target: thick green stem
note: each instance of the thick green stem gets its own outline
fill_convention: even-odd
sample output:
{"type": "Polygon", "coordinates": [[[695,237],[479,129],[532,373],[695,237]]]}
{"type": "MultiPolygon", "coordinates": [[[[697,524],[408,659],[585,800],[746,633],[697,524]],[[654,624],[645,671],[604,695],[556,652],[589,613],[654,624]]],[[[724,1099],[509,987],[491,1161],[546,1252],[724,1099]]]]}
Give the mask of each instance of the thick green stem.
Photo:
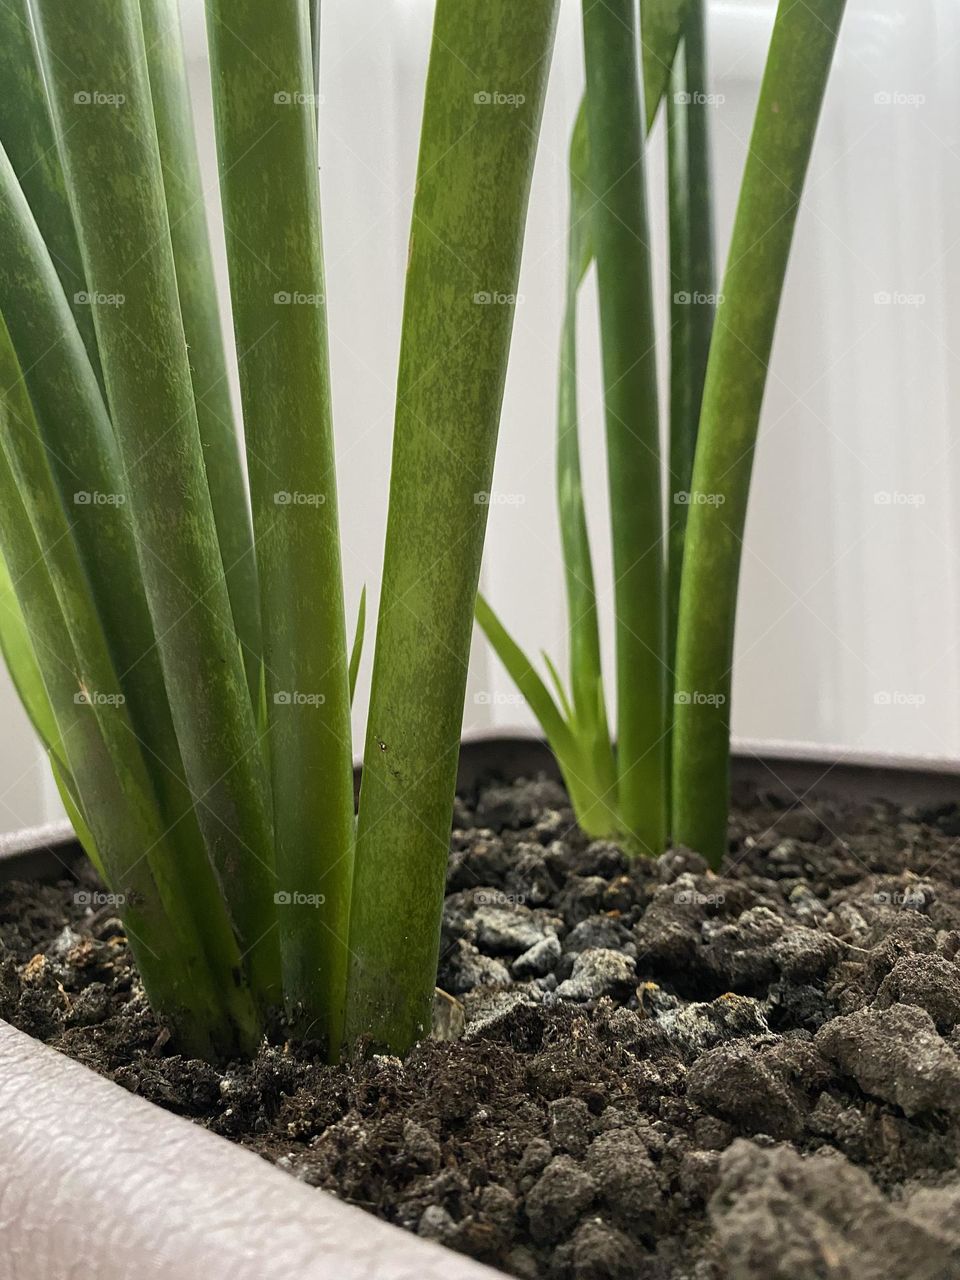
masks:
{"type": "Polygon", "coordinates": [[[283,0],[266,7],[261,0],[208,0],[207,9],[224,214],[259,572],[277,858],[278,908],[286,1005],[299,1030],[339,1047],[345,1001],[354,826],[350,701],[331,416],[313,78],[308,10],[304,0],[283,0]]]}
{"type": "Polygon", "coordinates": [[[655,342],[644,174],[645,127],[641,103],[633,0],[583,0],[591,184],[596,203],[590,218],[598,276],[615,583],[619,793],[618,808],[628,841],[638,852],[661,853],[666,840],[666,613],[664,605],[664,560],[655,342]]]}
{"type": "Polygon", "coordinates": [[[64,0],[37,0],[38,36],[90,290],[95,300],[95,322],[113,424],[122,460],[143,581],[188,784],[196,799],[198,819],[223,888],[257,996],[265,1005],[279,996],[279,960],[266,774],[225,582],[207,486],[180,309],[138,0],[108,0],[97,6],[95,33],[90,9],[64,0]]]}
{"type": "Polygon", "coordinates": [[[674,837],[718,863],[725,851],[728,792],[731,671],[740,558],[755,442],[781,295],[800,200],[845,0],[780,0],[751,141],[709,358],[692,486],[696,499],[689,508],[681,592],[676,685],[674,772],[674,837]]]}
{"type": "Polygon", "coordinates": [[[401,1052],[429,1029],[471,629],[514,310],[528,197],[556,22],[558,0],[475,0],[438,0],[430,59],[407,273],[387,538],[360,807],[351,943],[348,1034],[401,1052]]]}
{"type": "Polygon", "coordinates": [[[252,698],[258,701],[262,670],[257,576],[250,516],[229,387],[200,170],[194,138],[177,0],[140,0],[169,224],[176,270],[176,278],[206,474],[235,629],[241,644],[252,698]]]}

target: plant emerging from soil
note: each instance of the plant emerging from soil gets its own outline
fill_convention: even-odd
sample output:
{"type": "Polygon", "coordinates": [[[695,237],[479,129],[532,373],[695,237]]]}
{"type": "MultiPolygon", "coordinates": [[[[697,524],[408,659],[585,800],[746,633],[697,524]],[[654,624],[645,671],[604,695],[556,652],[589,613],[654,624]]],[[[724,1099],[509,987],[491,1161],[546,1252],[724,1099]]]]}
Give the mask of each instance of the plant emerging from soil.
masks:
{"type": "Polygon", "coordinates": [[[149,998],[190,1054],[251,1053],[279,1008],[291,1034],[324,1041],[332,1057],[362,1037],[401,1052],[428,1026],[435,977],[468,648],[487,508],[473,498],[491,477],[514,308],[475,306],[478,290],[515,295],[526,207],[559,0],[438,0],[425,103],[406,288],[386,548],[359,819],[354,816],[350,704],[363,627],[348,658],[336,501],[317,158],[317,15],[304,0],[206,0],[215,118],[236,352],[223,350],[175,0],[11,0],[0,8],[0,548],[3,572],[0,641],[23,700],[46,747],[65,804],[89,856],[117,897],[149,998]],[[233,359],[239,369],[249,502],[225,377],[233,359]],[[488,86],[511,95],[509,109],[489,100],[488,86]]]}
{"type": "Polygon", "coordinates": [[[590,835],[617,838],[636,853],[660,854],[670,839],[699,851],[717,866],[726,848],[731,672],[740,557],[755,441],[782,289],[800,200],[845,0],[779,0],[722,288],[716,293],[707,120],[716,102],[707,91],[704,0],[641,0],[638,33],[632,0],[582,0],[587,88],[571,141],[567,291],[559,386],[557,483],[568,606],[570,669],[568,688],[547,660],[556,697],[483,599],[478,602],[477,619],[531,707],[558,758],[580,825],[590,835]],[[612,534],[616,656],[616,743],[610,731],[601,666],[597,600],[581,483],[577,415],[577,295],[591,263],[597,273],[612,534]],[[648,136],[666,99],[670,263],[669,447],[661,457],[654,320],[644,167],[648,136]]]}

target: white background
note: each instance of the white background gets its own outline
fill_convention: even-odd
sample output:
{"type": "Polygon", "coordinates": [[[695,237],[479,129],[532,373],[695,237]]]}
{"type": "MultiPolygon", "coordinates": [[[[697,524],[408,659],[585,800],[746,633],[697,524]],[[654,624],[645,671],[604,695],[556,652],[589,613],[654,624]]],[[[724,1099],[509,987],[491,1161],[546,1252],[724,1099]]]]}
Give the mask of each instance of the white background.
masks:
{"type": "MultiPolygon", "coordinates": [[[[960,402],[960,23],[955,0],[849,0],[790,267],[762,425],[745,551],[734,683],[734,725],[737,735],[960,757],[960,480],[956,405],[960,402]]],[[[351,616],[366,582],[374,617],[383,537],[406,245],[433,0],[324,0],[321,169],[347,601],[351,616]]],[[[553,487],[556,375],[563,279],[567,140],[583,83],[578,2],[564,0],[533,191],[494,490],[514,499],[491,508],[483,587],[519,640],[534,654],[545,647],[563,663],[564,608],[553,487]]],[[[774,0],[713,0],[710,6],[711,89],[721,98],[712,114],[719,262],[725,254],[773,14],[774,0]]],[[[4,674],[0,676],[0,830],[15,829],[59,814],[44,764],[4,674]]],[[[609,623],[610,577],[594,293],[590,284],[582,292],[581,429],[598,584],[609,623]]],[[[465,717],[470,727],[532,723],[498,663],[477,643],[465,717]]],[[[181,0],[212,221],[218,210],[200,1],[181,0]]],[[[662,334],[666,323],[662,141],[658,136],[649,172],[662,334]]],[[[369,673],[368,649],[355,716],[360,744],[369,673]]]]}

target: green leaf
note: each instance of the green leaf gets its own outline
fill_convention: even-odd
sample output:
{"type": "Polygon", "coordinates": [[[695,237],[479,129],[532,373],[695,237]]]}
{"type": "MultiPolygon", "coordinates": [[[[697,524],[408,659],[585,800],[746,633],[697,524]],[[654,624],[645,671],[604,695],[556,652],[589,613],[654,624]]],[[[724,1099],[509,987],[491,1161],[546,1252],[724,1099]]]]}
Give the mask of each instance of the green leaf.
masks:
{"type": "Polygon", "coordinates": [[[258,586],[250,514],[228,381],[215,279],[206,221],[204,194],[193,130],[177,0],[140,0],[152,97],[181,312],[206,476],[235,629],[241,644],[252,699],[258,695],[261,666],[261,643],[258,586]]]}
{"type": "Polygon", "coordinates": [[[275,928],[272,833],[266,770],[257,744],[254,714],[237,643],[206,479],[181,315],[138,0],[107,0],[97,7],[95,30],[90,9],[64,0],[36,0],[39,44],[90,289],[97,299],[95,321],[115,436],[120,455],[142,578],[187,783],[197,801],[197,816],[212,861],[221,880],[254,989],[265,1006],[279,994],[279,948],[275,928]],[[83,98],[93,88],[101,97],[83,98]]]}
{"type": "Polygon", "coordinates": [[[65,768],[51,752],[49,756],[52,773],[66,814],[85,853],[104,882],[108,880],[106,868],[100,855],[91,831],[82,813],[74,785],[65,768]]]}
{"type": "Polygon", "coordinates": [[[588,754],[600,759],[605,747],[607,759],[604,771],[608,786],[616,793],[616,771],[603,696],[597,699],[597,690],[603,688],[598,615],[592,560],[583,494],[578,436],[577,375],[577,306],[579,289],[592,260],[591,216],[596,202],[590,188],[589,134],[585,99],[579,109],[570,147],[570,201],[567,256],[566,303],[562,335],[558,408],[557,488],[569,624],[571,693],[574,709],[573,728],[588,754]]]}
{"type": "Polygon", "coordinates": [[[131,895],[131,912],[124,912],[151,956],[138,952],[147,989],[189,1047],[208,1053],[215,1045],[230,1051],[252,1047],[258,1032],[252,1001],[238,979],[241,959],[202,851],[185,844],[190,832],[189,823],[171,825],[157,806],[157,794],[89,588],[89,584],[56,487],[8,331],[0,318],[0,544],[56,722],[51,754],[64,756],[61,774],[86,822],[112,890],[131,895]],[[183,859],[193,853],[195,862],[189,868],[183,859]],[[170,950],[165,968],[160,960],[170,950]]]}
{"type": "MultiPolygon", "coordinates": [[[[569,162],[571,190],[568,236],[567,293],[562,339],[558,421],[557,488],[568,607],[571,683],[575,711],[572,726],[601,783],[612,825],[597,834],[612,837],[619,834],[621,825],[617,814],[617,767],[610,738],[601,665],[598,616],[592,562],[582,488],[578,435],[577,388],[577,301],[579,289],[593,259],[591,216],[596,200],[591,184],[586,96],[580,103],[571,141],[569,162]]],[[[645,79],[648,91],[647,129],[651,127],[677,52],[684,12],[691,15],[701,0],[683,0],[663,5],[654,1],[641,7],[645,38],[650,37],[644,49],[645,79]]],[[[577,813],[581,822],[587,821],[583,813],[577,813]]],[[[669,651],[674,647],[670,630],[669,651]]]]}
{"type": "Polygon", "coordinates": [[[4,558],[0,554],[0,649],[21,702],[40,740],[51,753],[59,748],[59,735],[54,714],[44,685],[31,640],[4,558]]]}
{"type": "Polygon", "coordinates": [[[346,986],[349,902],[355,832],[349,685],[332,429],[312,61],[307,6],[300,0],[265,5],[259,0],[206,0],[223,205],[257,555],[265,661],[278,887],[284,892],[323,896],[321,906],[309,901],[287,903],[278,914],[287,1014],[335,1049],[340,1043],[346,986]]]}
{"type": "Polygon", "coordinates": [[[666,619],[658,396],[650,255],[644,172],[645,131],[641,108],[632,0],[583,0],[590,185],[597,201],[591,215],[591,234],[597,266],[613,552],[616,650],[618,809],[628,841],[636,851],[656,854],[664,850],[667,833],[666,784],[668,763],[665,740],[667,721],[666,619]]]}
{"type": "Polygon", "coordinates": [[[428,75],[407,272],[387,535],[359,816],[354,909],[351,923],[350,1034],[401,1052],[426,1031],[430,1022],[470,639],[517,286],[527,204],[558,7],[557,0],[475,0],[438,0],[428,75]]]}
{"type": "Polygon", "coordinates": [[[640,0],[641,40],[646,126],[648,130],[653,126],[659,106],[667,91],[678,46],[692,6],[703,0],[640,0]]]}
{"type": "Polygon", "coordinates": [[[484,597],[478,593],[475,611],[476,620],[516,686],[537,718],[556,755],[572,755],[575,751],[575,740],[568,722],[528,657],[510,636],[484,597]]]}
{"type": "Polygon", "coordinates": [[[311,55],[311,63],[313,71],[313,83],[315,95],[319,95],[321,38],[321,0],[310,0],[311,55]]]}
{"type": "MultiPolygon", "coordinates": [[[[497,655],[538,720],[559,765],[582,830],[592,838],[616,837],[621,830],[616,811],[616,780],[610,778],[603,753],[595,751],[595,744],[576,731],[523,651],[510,636],[485,599],[478,595],[476,606],[476,619],[497,655]]],[[[558,674],[548,660],[548,667],[563,699],[558,674]]],[[[605,743],[606,749],[609,757],[609,743],[605,743]]]]}
{"type": "Polygon", "coordinates": [[[667,108],[668,192],[670,275],[670,434],[668,491],[668,662],[672,672],[676,667],[676,645],[685,535],[694,460],[715,309],[714,237],[708,122],[712,108],[707,103],[706,52],[704,0],[690,0],[682,41],[675,57],[667,108]]]}
{"type": "Polygon", "coordinates": [[[541,650],[541,655],[555,690],[563,716],[569,722],[574,718],[574,711],[558,670],[546,650],[541,650]]]}
{"type": "Polygon", "coordinates": [[[357,680],[363,649],[366,614],[366,586],[363,586],[361,594],[353,642],[350,655],[349,666],[349,678],[350,700],[352,705],[354,698],[357,680]]]}
{"type": "Polygon", "coordinates": [[[93,369],[103,387],[94,322],[77,235],[70,205],[31,24],[29,0],[5,0],[0,6],[0,139],[43,237],[70,305],[93,369]]]}
{"type": "Polygon", "coordinates": [[[796,219],[845,0],[780,0],[751,138],[709,358],[692,487],[711,501],[691,503],[686,532],[677,655],[673,804],[675,838],[718,864],[726,849],[731,675],[740,558],[755,444],[782,291],[796,219]]]}

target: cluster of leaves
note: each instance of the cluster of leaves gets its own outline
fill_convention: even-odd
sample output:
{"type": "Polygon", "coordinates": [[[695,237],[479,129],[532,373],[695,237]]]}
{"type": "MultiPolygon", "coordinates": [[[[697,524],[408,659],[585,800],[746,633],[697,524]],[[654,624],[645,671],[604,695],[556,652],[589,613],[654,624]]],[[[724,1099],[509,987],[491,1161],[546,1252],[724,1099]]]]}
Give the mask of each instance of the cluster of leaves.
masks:
{"type": "Polygon", "coordinates": [[[387,534],[362,794],[355,814],[350,709],[363,625],[348,657],[336,498],[317,153],[318,8],[302,0],[207,0],[206,7],[235,351],[224,352],[175,0],[9,0],[0,11],[0,642],[82,842],[119,901],[149,998],[187,1051],[211,1056],[251,1051],[278,1016],[288,1032],[324,1041],[333,1057],[362,1037],[402,1052],[430,1021],[468,650],[487,510],[472,497],[491,477],[514,309],[474,306],[478,290],[515,294],[528,195],[559,0],[437,0],[407,273],[387,534]],[[226,378],[231,363],[239,369],[246,478],[226,378]],[[519,106],[492,110],[480,90],[510,85],[519,106]]]}
{"type": "Polygon", "coordinates": [[[581,827],[592,835],[618,839],[636,852],[659,854],[670,839],[696,849],[718,864],[726,848],[733,645],[740,558],[753,456],[769,361],[793,232],[845,0],[779,0],[721,292],[715,285],[708,119],[717,102],[707,91],[705,0],[641,0],[638,32],[631,0],[583,0],[587,90],[572,134],[566,313],[562,337],[558,419],[558,496],[568,603],[570,668],[568,689],[548,659],[554,694],[484,600],[479,601],[477,619],[532,709],[559,760],[581,827]],[[581,482],[577,416],[577,294],[591,264],[597,270],[614,574],[616,739],[611,735],[601,666],[598,607],[581,482]],[[670,252],[669,447],[661,457],[655,334],[644,174],[649,136],[665,98],[670,252]]]}

